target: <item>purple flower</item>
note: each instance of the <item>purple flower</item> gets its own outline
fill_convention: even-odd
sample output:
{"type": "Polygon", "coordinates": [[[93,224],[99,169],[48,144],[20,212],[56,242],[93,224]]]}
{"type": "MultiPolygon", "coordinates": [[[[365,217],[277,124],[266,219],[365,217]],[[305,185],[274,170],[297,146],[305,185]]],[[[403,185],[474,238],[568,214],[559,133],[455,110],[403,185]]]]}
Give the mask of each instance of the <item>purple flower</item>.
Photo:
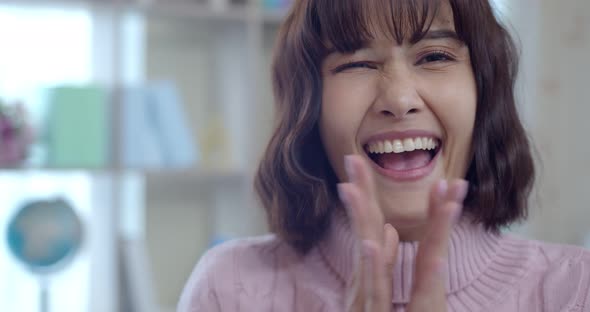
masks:
{"type": "Polygon", "coordinates": [[[29,145],[32,143],[33,139],[31,128],[25,123],[24,109],[21,104],[17,104],[14,108],[8,108],[0,103],[0,167],[12,167],[17,166],[26,159],[29,145]]]}

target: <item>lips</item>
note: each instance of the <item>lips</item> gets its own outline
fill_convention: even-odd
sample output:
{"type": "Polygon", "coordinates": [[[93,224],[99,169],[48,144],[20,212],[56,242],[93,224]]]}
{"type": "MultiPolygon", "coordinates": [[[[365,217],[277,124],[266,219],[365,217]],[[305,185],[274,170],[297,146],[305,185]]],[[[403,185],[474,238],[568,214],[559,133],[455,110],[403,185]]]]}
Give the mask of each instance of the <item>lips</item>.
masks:
{"type": "Polygon", "coordinates": [[[426,177],[433,171],[437,159],[442,149],[442,141],[436,134],[429,132],[417,130],[412,131],[383,133],[369,138],[364,145],[364,149],[368,157],[371,161],[372,167],[380,174],[388,178],[398,181],[404,181],[417,180],[426,177]]]}

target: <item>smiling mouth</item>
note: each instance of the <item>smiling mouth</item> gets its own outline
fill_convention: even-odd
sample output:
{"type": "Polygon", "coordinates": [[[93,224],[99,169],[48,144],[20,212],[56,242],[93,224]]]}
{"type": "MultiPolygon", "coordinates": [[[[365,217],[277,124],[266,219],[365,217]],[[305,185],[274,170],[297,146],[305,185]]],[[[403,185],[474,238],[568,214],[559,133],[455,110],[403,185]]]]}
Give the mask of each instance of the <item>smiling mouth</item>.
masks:
{"type": "Polygon", "coordinates": [[[418,137],[414,138],[410,138],[391,140],[383,140],[370,142],[363,147],[368,156],[376,165],[384,170],[394,172],[407,172],[424,168],[429,166],[441,149],[442,144],[439,139],[431,137],[418,137]]]}

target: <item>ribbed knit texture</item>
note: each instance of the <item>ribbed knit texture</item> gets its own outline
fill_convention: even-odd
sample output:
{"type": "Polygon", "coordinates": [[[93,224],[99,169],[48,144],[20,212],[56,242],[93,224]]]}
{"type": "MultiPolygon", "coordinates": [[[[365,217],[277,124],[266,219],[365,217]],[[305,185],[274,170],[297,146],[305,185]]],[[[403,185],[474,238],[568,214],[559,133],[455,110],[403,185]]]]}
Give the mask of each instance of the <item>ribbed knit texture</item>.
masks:
{"type": "MultiPolygon", "coordinates": [[[[213,311],[274,312],[300,311],[313,312],[343,311],[346,290],[351,280],[353,270],[358,262],[357,242],[344,217],[335,217],[325,239],[306,256],[300,256],[287,245],[272,235],[235,241],[212,249],[202,258],[186,285],[178,307],[179,312],[213,311]]],[[[448,311],[455,312],[491,311],[498,312],[543,311],[550,312],[573,311],[590,311],[590,252],[581,248],[548,244],[488,233],[480,226],[474,225],[465,219],[454,227],[450,240],[446,283],[448,306],[448,311]]],[[[419,243],[413,242],[401,242],[398,248],[397,262],[394,268],[392,311],[404,311],[410,299],[416,255],[419,243]]]]}

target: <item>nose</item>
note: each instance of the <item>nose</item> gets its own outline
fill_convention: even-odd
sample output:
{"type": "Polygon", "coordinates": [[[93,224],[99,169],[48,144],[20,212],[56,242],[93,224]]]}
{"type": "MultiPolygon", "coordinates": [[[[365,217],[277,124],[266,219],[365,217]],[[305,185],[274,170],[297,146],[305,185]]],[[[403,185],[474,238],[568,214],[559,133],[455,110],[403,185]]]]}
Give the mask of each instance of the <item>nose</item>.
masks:
{"type": "Polygon", "coordinates": [[[380,115],[394,117],[397,119],[402,119],[419,112],[423,109],[424,105],[423,101],[418,92],[416,81],[412,76],[411,72],[403,68],[405,66],[399,66],[390,69],[381,75],[378,88],[378,96],[374,104],[374,111],[380,115]]]}

